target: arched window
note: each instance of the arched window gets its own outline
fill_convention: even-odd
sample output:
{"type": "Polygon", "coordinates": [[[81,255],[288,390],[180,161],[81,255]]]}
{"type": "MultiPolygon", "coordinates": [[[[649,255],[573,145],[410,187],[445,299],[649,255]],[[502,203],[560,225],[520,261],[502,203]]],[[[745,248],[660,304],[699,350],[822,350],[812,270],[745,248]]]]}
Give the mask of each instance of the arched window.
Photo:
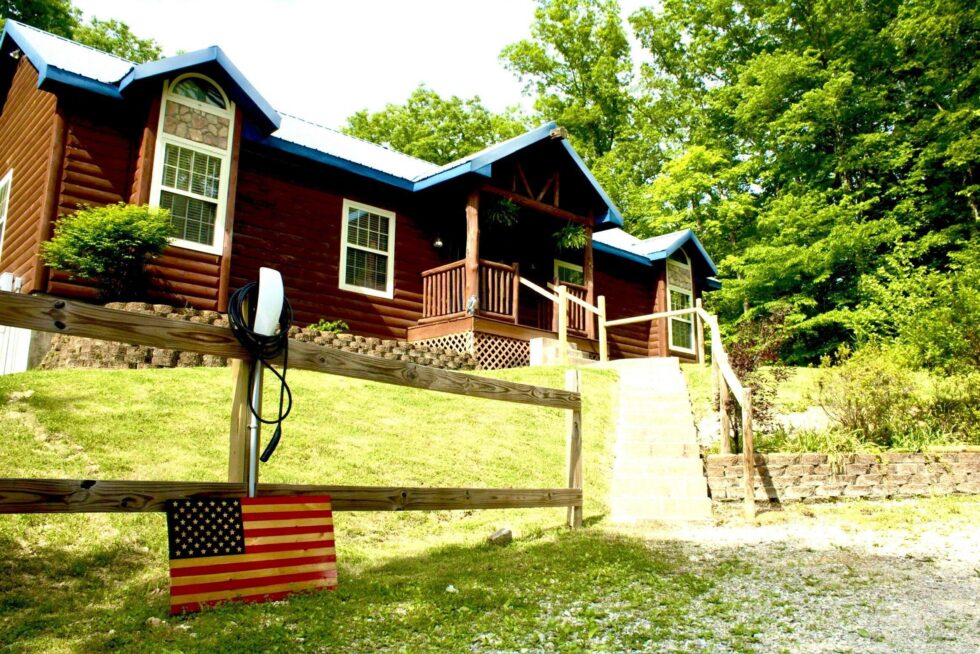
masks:
{"type": "MultiPolygon", "coordinates": [[[[666,264],[667,298],[667,311],[673,311],[693,308],[694,304],[693,289],[692,266],[689,258],[683,249],[679,249],[668,257],[666,264]]],[[[668,337],[669,349],[692,354],[695,350],[694,320],[693,313],[679,316],[673,316],[668,319],[668,337]]]]}
{"type": "Polygon", "coordinates": [[[234,105],[214,81],[197,74],[187,74],[164,84],[159,127],[155,153],[151,203],[168,209],[171,215],[175,245],[218,255],[222,251],[228,182],[234,124],[234,105]]]}

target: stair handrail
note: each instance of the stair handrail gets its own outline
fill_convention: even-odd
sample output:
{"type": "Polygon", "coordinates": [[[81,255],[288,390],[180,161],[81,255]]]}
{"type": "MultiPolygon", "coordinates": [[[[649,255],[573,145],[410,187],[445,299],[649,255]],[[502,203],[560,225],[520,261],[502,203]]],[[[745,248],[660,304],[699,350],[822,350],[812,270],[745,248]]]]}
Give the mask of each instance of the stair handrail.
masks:
{"type": "MultiPolygon", "coordinates": [[[[744,500],[746,517],[755,518],[754,481],[755,466],[752,423],[752,391],[742,383],[731,366],[730,360],[722,341],[718,317],[705,311],[699,297],[694,308],[665,311],[612,320],[600,319],[600,352],[607,352],[605,328],[694,314],[698,338],[698,362],[704,364],[703,323],[710,329],[712,377],[713,386],[716,390],[721,432],[721,450],[723,454],[731,453],[730,424],[727,410],[729,391],[741,408],[743,464],[744,468],[744,500]]],[[[600,307],[604,309],[604,297],[600,297],[600,307]]],[[[606,357],[600,356],[604,362],[606,357]]]]}

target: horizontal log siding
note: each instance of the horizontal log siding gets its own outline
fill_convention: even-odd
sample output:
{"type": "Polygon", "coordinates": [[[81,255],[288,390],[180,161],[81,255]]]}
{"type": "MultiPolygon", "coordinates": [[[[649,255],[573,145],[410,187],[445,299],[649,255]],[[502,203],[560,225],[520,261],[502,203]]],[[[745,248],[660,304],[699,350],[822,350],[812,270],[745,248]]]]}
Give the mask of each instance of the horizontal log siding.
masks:
{"type": "MultiPolygon", "coordinates": [[[[606,296],[607,319],[612,320],[640,315],[653,312],[655,292],[653,272],[649,267],[633,264],[601,252],[595,252],[595,294],[606,296]]],[[[609,351],[611,358],[626,358],[651,356],[656,354],[651,348],[651,322],[645,322],[610,328],[608,332],[609,351]]]]}
{"type": "Polygon", "coordinates": [[[48,184],[48,171],[55,126],[56,98],[51,94],[37,89],[38,74],[26,57],[22,57],[16,65],[9,90],[5,98],[0,116],[0,178],[13,169],[13,175],[3,247],[0,256],[0,271],[9,271],[22,278],[24,292],[35,290],[35,268],[44,205],[48,184]]]}
{"type": "MultiPolygon", "coordinates": [[[[80,106],[70,106],[67,117],[68,129],[58,213],[65,216],[83,205],[97,206],[135,200],[134,192],[150,173],[153,157],[143,151],[145,122],[100,114],[97,119],[80,106]]],[[[152,281],[148,299],[203,309],[217,309],[221,257],[175,247],[168,247],[163,256],[147,267],[152,281]]],[[[93,299],[96,295],[93,284],[84,280],[71,280],[64,274],[53,270],[47,289],[52,294],[93,299]]]]}
{"type": "Polygon", "coordinates": [[[244,147],[240,159],[234,235],[232,246],[231,289],[257,278],[259,266],[269,266],[281,270],[298,325],[310,324],[322,318],[347,321],[353,333],[388,338],[405,338],[407,327],[414,326],[422,316],[422,271],[444,264],[431,247],[429,238],[389,200],[381,200],[383,190],[372,196],[369,189],[359,189],[347,198],[396,212],[396,231],[394,297],[387,299],[339,289],[339,271],[342,201],[346,183],[328,168],[300,171],[288,165],[277,165],[276,159],[257,155],[244,147]]]}

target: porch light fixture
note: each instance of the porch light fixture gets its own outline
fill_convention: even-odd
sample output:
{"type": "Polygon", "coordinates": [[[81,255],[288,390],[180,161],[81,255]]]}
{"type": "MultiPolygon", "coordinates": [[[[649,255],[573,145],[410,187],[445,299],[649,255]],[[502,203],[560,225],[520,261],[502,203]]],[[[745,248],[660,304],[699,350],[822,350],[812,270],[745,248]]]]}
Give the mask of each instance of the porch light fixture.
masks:
{"type": "Polygon", "coordinates": [[[444,244],[442,239],[441,238],[438,234],[432,244],[434,248],[438,249],[442,248],[444,244]]]}

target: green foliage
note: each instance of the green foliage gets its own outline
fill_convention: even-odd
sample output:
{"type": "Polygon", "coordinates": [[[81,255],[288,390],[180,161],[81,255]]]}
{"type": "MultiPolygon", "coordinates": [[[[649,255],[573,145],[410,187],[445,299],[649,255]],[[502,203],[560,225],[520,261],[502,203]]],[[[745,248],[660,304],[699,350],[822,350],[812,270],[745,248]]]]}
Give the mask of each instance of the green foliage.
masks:
{"type": "Polygon", "coordinates": [[[327,333],[335,333],[333,334],[345,333],[349,331],[349,326],[344,320],[337,320],[329,321],[325,318],[320,318],[317,322],[309,325],[309,329],[316,331],[327,333]]]}
{"type": "Polygon", "coordinates": [[[162,53],[160,45],[153,38],[140,38],[134,35],[126,23],[114,19],[104,20],[93,17],[88,24],[80,25],[74,31],[73,39],[78,42],[132,61],[136,63],[142,63],[159,59],[162,53]]]}
{"type": "Polygon", "coordinates": [[[517,224],[520,213],[520,206],[508,199],[494,197],[487,200],[482,207],[483,215],[488,224],[504,227],[511,227],[517,224]]]}
{"type": "Polygon", "coordinates": [[[5,18],[10,18],[137,63],[158,59],[161,54],[161,47],[153,38],[138,38],[124,22],[113,19],[103,20],[93,17],[87,24],[82,22],[82,11],[72,5],[71,0],[0,0],[0,28],[5,18]]]}
{"type": "Polygon", "coordinates": [[[581,250],[585,248],[588,243],[588,238],[583,227],[580,225],[572,223],[565,223],[554,235],[558,248],[562,250],[581,250]]]}
{"type": "Polygon", "coordinates": [[[148,260],[161,253],[168,243],[171,232],[170,215],[166,210],[120,203],[101,207],[86,207],[57,221],[54,238],[42,244],[41,255],[47,266],[67,272],[75,277],[96,279],[104,301],[137,299],[145,289],[146,279],[144,268],[148,260]]]}
{"type": "Polygon", "coordinates": [[[74,29],[78,24],[81,12],[73,6],[71,0],[0,0],[0,15],[4,19],[9,18],[70,39],[74,29]]]}
{"type": "Polygon", "coordinates": [[[493,144],[520,134],[527,129],[526,121],[515,109],[499,114],[490,111],[482,103],[479,97],[464,99],[454,96],[447,99],[421,84],[402,105],[388,104],[383,110],[373,113],[363,110],[349,117],[343,132],[437,164],[445,164],[473,153],[493,144]]]}
{"type": "Polygon", "coordinates": [[[504,65],[526,83],[525,91],[534,94],[536,108],[543,118],[556,121],[567,129],[587,160],[597,160],[611,151],[620,135],[627,129],[633,99],[629,91],[633,69],[628,38],[621,21],[618,4],[612,0],[538,0],[531,29],[532,38],[507,46],[500,55],[504,65]]]}
{"type": "Polygon", "coordinates": [[[852,355],[843,347],[839,356],[841,364],[829,369],[819,383],[817,400],[843,433],[857,438],[860,443],[885,448],[920,450],[929,446],[963,443],[980,444],[980,372],[941,376],[909,370],[901,349],[884,350],[870,345],[852,355]]]}

